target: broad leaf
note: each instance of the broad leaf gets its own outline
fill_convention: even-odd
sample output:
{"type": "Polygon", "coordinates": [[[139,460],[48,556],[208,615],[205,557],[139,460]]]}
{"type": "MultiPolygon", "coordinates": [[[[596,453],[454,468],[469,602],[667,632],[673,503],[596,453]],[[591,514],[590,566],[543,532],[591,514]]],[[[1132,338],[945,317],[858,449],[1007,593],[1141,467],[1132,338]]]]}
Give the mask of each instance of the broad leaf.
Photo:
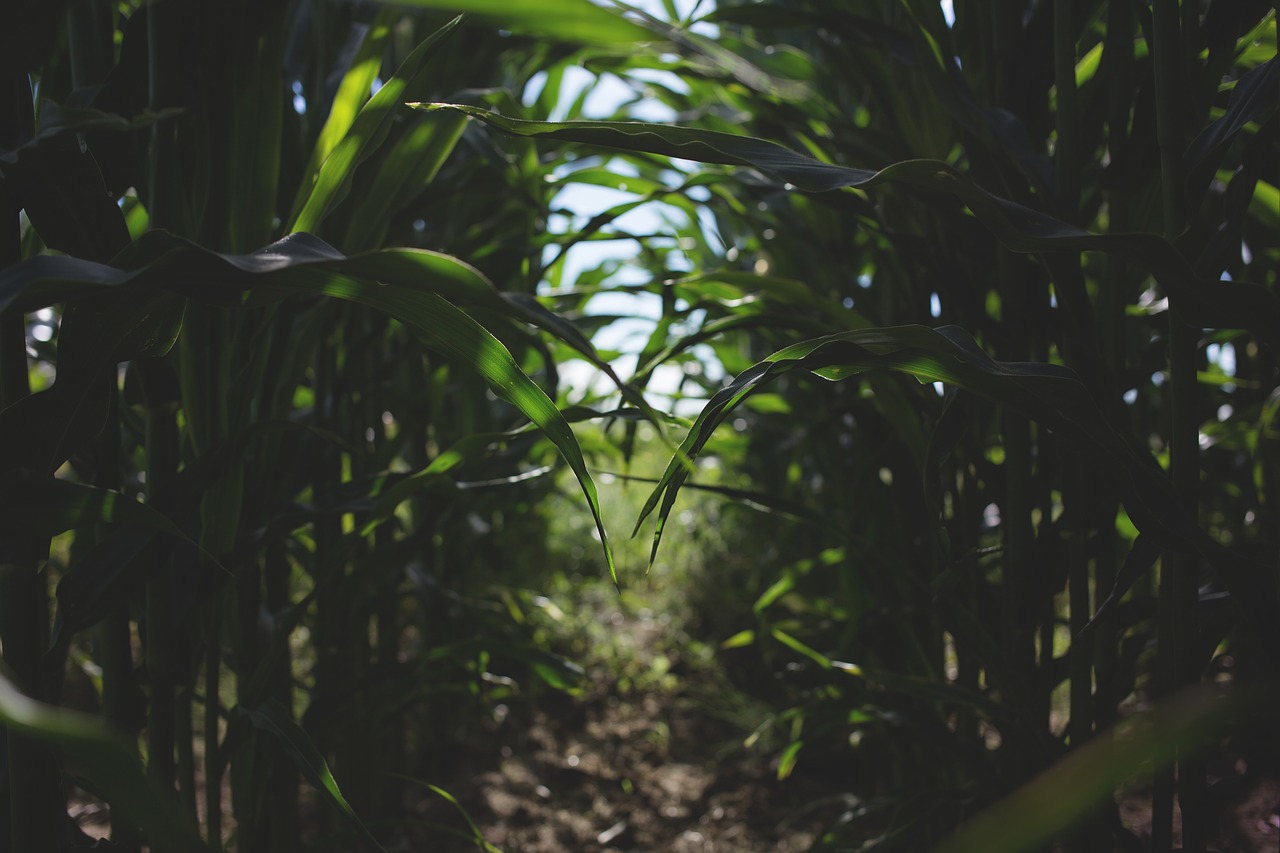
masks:
{"type": "MultiPolygon", "coordinates": [[[[424,250],[390,250],[347,258],[311,234],[295,234],[250,255],[221,255],[162,232],[149,232],[115,260],[129,269],[65,257],[39,256],[0,272],[0,311],[31,308],[108,289],[128,288],[139,294],[163,287],[187,296],[227,304],[238,304],[244,291],[251,292],[251,304],[269,304],[289,296],[327,295],[362,304],[385,313],[415,330],[433,350],[478,370],[495,393],[519,409],[551,439],[577,476],[595,519],[611,577],[617,582],[616,566],[600,512],[598,494],[570,426],[552,401],[520,368],[508,350],[487,329],[452,303],[469,302],[507,316],[538,321],[544,313],[504,300],[481,273],[456,258],[424,250]]],[[[581,337],[568,342],[590,347],[581,337]]],[[[589,348],[588,357],[600,361],[589,348]]]]}
{"type": "Polygon", "coordinates": [[[655,40],[653,33],[626,19],[586,0],[397,0],[398,5],[429,9],[470,13],[488,18],[503,28],[570,41],[605,44],[655,40]]]}
{"type": "Polygon", "coordinates": [[[518,120],[472,106],[449,104],[410,104],[424,110],[458,110],[510,134],[567,141],[686,159],[701,162],[753,168],[779,181],[804,190],[821,192],[847,188],[870,190],[889,183],[957,196],[1006,247],[1017,252],[1102,251],[1121,255],[1145,267],[1171,295],[1189,306],[1185,316],[1195,316],[1203,327],[1247,329],[1280,351],[1280,297],[1258,285],[1196,277],[1190,263],[1166,239],[1154,234],[1094,234],[988,192],[949,164],[934,160],[912,160],[895,163],[877,172],[825,163],[764,139],[674,126],[629,122],[542,122],[518,120]]]}
{"type": "Polygon", "coordinates": [[[17,734],[61,748],[74,758],[74,764],[92,784],[96,793],[108,800],[113,807],[142,830],[153,848],[190,853],[200,853],[209,849],[202,841],[193,822],[174,797],[149,781],[144,774],[135,749],[121,736],[106,726],[99,718],[38,702],[19,691],[4,673],[0,671],[0,722],[17,734]]]}
{"type": "Polygon", "coordinates": [[[304,730],[291,718],[287,709],[273,698],[256,709],[239,708],[240,713],[244,715],[259,729],[276,737],[303,775],[358,833],[370,848],[386,852],[356,814],[341,792],[325,760],[304,730]]]}
{"type": "Polygon", "coordinates": [[[856,331],[823,337],[786,347],[744,372],[710,399],[681,446],[641,510],[635,529],[658,507],[651,561],[655,558],[666,520],[690,470],[684,460],[699,454],[719,424],[752,393],[777,376],[799,369],[835,381],[873,369],[888,369],[912,375],[924,382],[946,382],[1012,408],[1083,445],[1105,454],[1135,524],[1162,547],[1198,554],[1213,564],[1233,593],[1234,599],[1261,637],[1274,633],[1260,603],[1274,595],[1274,582],[1267,569],[1223,547],[1198,526],[1153,458],[1112,426],[1083,383],[1067,368],[1049,364],[997,362],[985,354],[967,333],[956,327],[907,326],[856,331]]]}
{"type": "Polygon", "coordinates": [[[434,47],[456,28],[462,19],[455,18],[427,39],[408,56],[397,71],[362,108],[340,141],[328,153],[318,146],[316,156],[324,158],[313,183],[304,183],[306,195],[299,194],[289,232],[315,231],[328,213],[345,192],[357,166],[386,136],[395,113],[406,93],[425,71],[434,55],[434,47]]]}

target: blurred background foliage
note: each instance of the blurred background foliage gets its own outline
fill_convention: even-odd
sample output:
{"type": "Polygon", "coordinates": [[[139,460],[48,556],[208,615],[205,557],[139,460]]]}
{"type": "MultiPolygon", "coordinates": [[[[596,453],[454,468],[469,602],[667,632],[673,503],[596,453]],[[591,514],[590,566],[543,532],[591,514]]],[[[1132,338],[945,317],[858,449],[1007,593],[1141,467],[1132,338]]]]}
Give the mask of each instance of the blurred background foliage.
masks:
{"type": "Polygon", "coordinates": [[[5,850],[87,847],[65,814],[70,783],[111,804],[113,849],[309,850],[324,836],[379,849],[403,819],[403,776],[436,780],[496,709],[609,679],[624,693],[710,683],[700,700],[785,780],[799,766],[848,799],[814,850],[1029,849],[1172,849],[1176,809],[1182,850],[1206,850],[1228,791],[1273,773],[1278,537],[1280,191],[1275,7],[1265,2],[879,2],[555,3],[74,2],[6,6],[0,148],[0,477],[3,481],[0,717],[8,727],[5,850]],[[683,659],[641,657],[597,618],[611,598],[678,639],[683,659]],[[1135,778],[1152,786],[1150,839],[1121,824],[1114,793],[1135,778]],[[1242,760],[1230,773],[1206,765],[1203,746],[1242,760]]]}

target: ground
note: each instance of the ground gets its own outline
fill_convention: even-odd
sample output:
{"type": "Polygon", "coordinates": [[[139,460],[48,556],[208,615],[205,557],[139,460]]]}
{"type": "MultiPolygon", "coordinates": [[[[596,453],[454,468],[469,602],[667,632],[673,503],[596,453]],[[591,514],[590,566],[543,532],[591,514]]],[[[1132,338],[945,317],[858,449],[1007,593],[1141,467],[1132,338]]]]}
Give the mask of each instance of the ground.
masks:
{"type": "MultiPolygon", "coordinates": [[[[718,668],[714,651],[687,636],[679,622],[602,588],[573,603],[577,621],[557,630],[579,632],[587,666],[583,689],[574,694],[546,690],[495,706],[493,715],[427,780],[449,794],[453,802],[421,786],[405,787],[407,818],[386,848],[392,853],[457,853],[481,849],[476,836],[501,853],[797,853],[811,849],[825,831],[857,815],[859,803],[801,760],[789,779],[777,780],[776,751],[747,747],[743,743],[768,710],[741,697],[718,668]]],[[[1219,853],[1257,853],[1280,850],[1280,778],[1223,750],[1212,755],[1209,766],[1220,796],[1221,831],[1210,849],[1219,853]]],[[[1150,827],[1150,793],[1137,787],[1122,796],[1119,814],[1134,843],[1117,851],[1145,850],[1150,827]]],[[[72,802],[72,813],[93,837],[107,835],[107,815],[101,804],[83,795],[72,802]]]]}
{"type": "MultiPolygon", "coordinates": [[[[677,625],[605,593],[579,605],[594,614],[592,626],[607,626],[609,653],[601,654],[600,636],[589,641],[596,659],[587,668],[587,688],[576,696],[555,694],[544,697],[535,707],[499,712],[441,786],[456,796],[487,842],[508,853],[584,853],[626,850],[725,853],[785,853],[808,850],[823,828],[848,808],[844,800],[802,775],[780,782],[767,754],[743,746],[749,719],[706,654],[692,661],[691,642],[677,625]]],[[[451,844],[436,837],[432,849],[447,853],[477,848],[456,806],[426,792],[416,797],[411,810],[428,823],[452,827],[460,836],[451,844]]],[[[399,851],[411,852],[421,840],[407,834],[399,851]]]]}
{"type": "MultiPolygon", "coordinates": [[[[650,694],[627,703],[608,696],[577,707],[539,709],[525,730],[516,730],[506,720],[494,740],[474,751],[468,771],[454,783],[453,791],[490,844],[513,853],[586,853],[590,851],[721,851],[737,853],[807,851],[825,820],[834,817],[830,809],[805,809],[824,794],[801,782],[779,785],[765,762],[746,754],[715,757],[713,747],[724,742],[726,733],[715,729],[691,707],[650,694]]],[[[464,829],[451,805],[437,798],[422,797],[416,810],[427,820],[464,829]]],[[[434,848],[443,851],[475,850],[474,841],[460,837],[455,843],[434,848]]],[[[406,838],[405,853],[416,848],[406,838]]]]}
{"type": "MultiPolygon", "coordinates": [[[[613,638],[628,638],[622,679],[614,667],[598,663],[588,671],[593,688],[576,697],[558,695],[524,715],[513,712],[492,721],[442,786],[454,794],[485,840],[503,853],[603,853],[629,851],[667,853],[781,853],[809,850],[825,830],[854,815],[859,805],[851,796],[834,793],[829,781],[809,773],[803,760],[792,776],[780,783],[769,753],[742,746],[752,708],[736,715],[725,713],[724,695],[731,690],[708,659],[682,670],[678,679],[644,681],[624,674],[646,671],[654,660],[679,661],[689,639],[675,626],[660,626],[654,619],[607,600],[594,602],[598,623],[610,625],[613,638]]],[[[1220,833],[1210,849],[1219,853],[1257,853],[1280,850],[1280,781],[1272,774],[1250,769],[1225,750],[1209,760],[1210,771],[1222,797],[1220,833]]],[[[478,849],[457,807],[432,794],[415,795],[411,809],[420,819],[456,833],[452,842],[435,833],[430,849],[444,853],[478,849]]],[[[1150,791],[1137,787],[1122,795],[1119,813],[1137,848],[1145,852],[1150,832],[1150,791]]],[[[393,853],[419,851],[426,839],[407,835],[393,853]]]]}

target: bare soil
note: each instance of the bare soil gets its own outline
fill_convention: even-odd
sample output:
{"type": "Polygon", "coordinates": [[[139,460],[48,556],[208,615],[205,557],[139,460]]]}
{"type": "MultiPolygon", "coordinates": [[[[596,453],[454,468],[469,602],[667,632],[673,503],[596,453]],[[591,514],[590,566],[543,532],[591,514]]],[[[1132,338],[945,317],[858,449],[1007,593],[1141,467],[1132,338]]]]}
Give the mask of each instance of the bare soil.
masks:
{"type": "MultiPolygon", "coordinates": [[[[728,734],[677,697],[649,694],[627,701],[604,695],[578,705],[556,703],[533,713],[527,728],[510,718],[497,726],[489,743],[476,745],[457,778],[445,785],[480,828],[485,841],[508,853],[587,853],[636,850],[645,851],[751,853],[804,851],[810,848],[824,824],[838,816],[842,801],[828,797],[823,809],[824,792],[798,778],[780,784],[764,761],[743,751],[722,755],[728,734]]],[[[437,797],[422,795],[413,809],[424,820],[468,833],[454,806],[437,797]]],[[[441,844],[439,834],[433,849],[445,852],[477,849],[469,836],[441,844]]],[[[399,850],[418,850],[407,836],[399,850]]]]}
{"type": "MultiPolygon", "coordinates": [[[[801,760],[792,776],[780,782],[768,751],[743,747],[751,715],[733,721],[724,711],[731,689],[712,667],[682,659],[688,640],[651,620],[615,611],[598,614],[628,645],[623,665],[599,661],[590,666],[586,689],[577,695],[550,692],[502,706],[454,754],[448,766],[438,768],[425,779],[449,794],[455,803],[421,786],[406,786],[404,805],[408,814],[386,847],[392,853],[458,853],[480,849],[510,853],[797,853],[811,849],[825,831],[856,816],[858,803],[801,760]],[[658,657],[671,663],[670,677],[647,680],[626,675],[646,671],[658,657]]],[[[1221,752],[1208,760],[1221,825],[1209,849],[1218,853],[1280,853],[1280,779],[1267,768],[1250,768],[1240,757],[1221,752]]],[[[1130,836],[1116,851],[1147,851],[1151,824],[1149,791],[1133,790],[1119,800],[1120,817],[1130,836]]],[[[107,813],[100,803],[82,795],[72,803],[73,814],[92,837],[107,836],[107,813]]],[[[858,850],[865,838],[851,840],[844,834],[839,850],[858,850]]]]}

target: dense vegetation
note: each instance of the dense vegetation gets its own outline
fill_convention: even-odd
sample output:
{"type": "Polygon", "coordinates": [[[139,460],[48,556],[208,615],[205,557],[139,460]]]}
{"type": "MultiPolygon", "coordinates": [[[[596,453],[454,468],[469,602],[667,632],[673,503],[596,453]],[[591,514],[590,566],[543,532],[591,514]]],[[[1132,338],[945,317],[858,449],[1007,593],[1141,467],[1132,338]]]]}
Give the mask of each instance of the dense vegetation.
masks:
{"type": "Polygon", "coordinates": [[[8,847],[15,852],[81,847],[64,808],[71,783],[111,804],[114,849],[285,851],[325,833],[379,850],[407,777],[420,777],[514,689],[572,690],[581,670],[530,625],[548,590],[596,573],[626,587],[668,556],[672,528],[716,533],[679,544],[679,596],[739,690],[768,708],[751,739],[784,778],[807,765],[861,805],[830,826],[814,849],[945,850],[1106,849],[1136,840],[1117,818],[1115,790],[1134,777],[1151,782],[1151,851],[1171,850],[1176,808],[1184,851],[1214,840],[1223,779],[1206,771],[1204,747],[1245,758],[1246,775],[1275,772],[1276,649],[1280,647],[1280,382],[1280,148],[1275,8],[1264,2],[960,2],[854,2],[706,2],[684,20],[564,0],[366,4],[266,0],[200,4],[21,0],[2,13],[0,126],[0,719],[6,725],[8,847]],[[619,565],[596,482],[603,471],[651,483],[635,526],[653,539],[637,565],[619,565]],[[632,87],[616,114],[586,121],[582,69],[632,87]],[[630,354],[604,348],[602,336],[632,306],[656,306],[630,354]],[[613,190],[620,202],[590,219],[559,208],[569,187],[613,190]],[[571,266],[583,248],[608,239],[622,254],[571,266]],[[642,207],[663,217],[651,234],[625,224],[642,207]],[[564,383],[566,366],[604,379],[564,383]]]}

